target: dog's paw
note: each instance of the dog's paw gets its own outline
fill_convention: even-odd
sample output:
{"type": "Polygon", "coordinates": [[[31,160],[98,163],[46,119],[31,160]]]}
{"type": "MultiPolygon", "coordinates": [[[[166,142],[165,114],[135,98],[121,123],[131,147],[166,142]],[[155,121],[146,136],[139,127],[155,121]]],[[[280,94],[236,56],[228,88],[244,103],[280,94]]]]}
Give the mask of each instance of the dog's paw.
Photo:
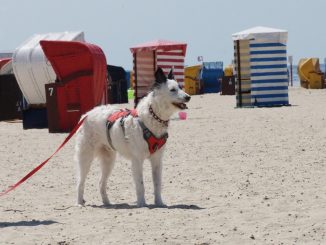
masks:
{"type": "Polygon", "coordinates": [[[166,207],[166,206],[162,200],[163,199],[159,196],[160,197],[155,197],[154,201],[155,205],[155,206],[160,207],[166,207]]]}
{"type": "Polygon", "coordinates": [[[143,202],[137,202],[137,206],[138,208],[147,207],[148,206],[145,201],[143,202]]]}
{"type": "Polygon", "coordinates": [[[111,206],[112,205],[109,200],[105,200],[107,201],[103,201],[103,205],[106,206],[111,206]]]}
{"type": "Polygon", "coordinates": [[[85,202],[84,198],[83,200],[80,201],[80,199],[76,204],[76,206],[79,207],[85,207],[86,200],[85,202]]]}
{"type": "Polygon", "coordinates": [[[85,204],[80,204],[78,203],[74,206],[81,208],[85,207],[85,204]]]}
{"type": "Polygon", "coordinates": [[[155,202],[155,206],[158,207],[163,208],[167,207],[167,205],[161,201],[159,202],[155,202]]]}

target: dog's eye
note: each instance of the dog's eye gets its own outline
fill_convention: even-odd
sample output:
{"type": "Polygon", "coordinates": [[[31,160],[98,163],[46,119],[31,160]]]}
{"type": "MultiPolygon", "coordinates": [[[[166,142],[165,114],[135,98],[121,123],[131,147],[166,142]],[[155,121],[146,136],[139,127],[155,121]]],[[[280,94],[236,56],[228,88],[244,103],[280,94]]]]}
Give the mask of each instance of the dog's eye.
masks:
{"type": "Polygon", "coordinates": [[[175,92],[178,91],[174,88],[170,89],[171,92],[175,92]]]}

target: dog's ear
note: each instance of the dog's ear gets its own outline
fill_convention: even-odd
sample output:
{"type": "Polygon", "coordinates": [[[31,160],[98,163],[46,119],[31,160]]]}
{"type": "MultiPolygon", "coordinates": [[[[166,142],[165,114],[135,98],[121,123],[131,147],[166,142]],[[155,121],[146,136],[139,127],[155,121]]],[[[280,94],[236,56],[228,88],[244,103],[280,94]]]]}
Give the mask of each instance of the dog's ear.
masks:
{"type": "Polygon", "coordinates": [[[162,69],[163,68],[158,67],[155,73],[155,75],[156,83],[161,84],[161,83],[165,83],[167,79],[162,69]]]}
{"type": "Polygon", "coordinates": [[[174,76],[173,71],[174,70],[173,67],[172,67],[169,72],[168,77],[168,79],[173,80],[174,80],[174,76]]]}

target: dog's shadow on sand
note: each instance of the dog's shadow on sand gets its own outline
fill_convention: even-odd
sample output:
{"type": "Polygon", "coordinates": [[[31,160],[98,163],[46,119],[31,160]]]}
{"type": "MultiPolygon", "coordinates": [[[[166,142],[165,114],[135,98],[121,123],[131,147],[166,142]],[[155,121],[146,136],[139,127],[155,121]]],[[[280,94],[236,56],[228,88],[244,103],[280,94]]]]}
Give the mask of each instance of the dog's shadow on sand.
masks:
{"type": "Polygon", "coordinates": [[[0,222],[0,228],[12,227],[25,226],[29,227],[43,225],[50,225],[58,223],[58,222],[51,220],[29,220],[31,221],[26,221],[8,222],[0,222]]]}
{"type": "MultiPolygon", "coordinates": [[[[195,205],[177,204],[175,205],[158,206],[154,205],[147,205],[143,208],[154,209],[172,209],[199,210],[206,209],[195,205]]],[[[103,205],[87,205],[93,208],[114,209],[136,209],[140,208],[136,205],[132,205],[125,203],[120,203],[122,204],[103,205]]]]}

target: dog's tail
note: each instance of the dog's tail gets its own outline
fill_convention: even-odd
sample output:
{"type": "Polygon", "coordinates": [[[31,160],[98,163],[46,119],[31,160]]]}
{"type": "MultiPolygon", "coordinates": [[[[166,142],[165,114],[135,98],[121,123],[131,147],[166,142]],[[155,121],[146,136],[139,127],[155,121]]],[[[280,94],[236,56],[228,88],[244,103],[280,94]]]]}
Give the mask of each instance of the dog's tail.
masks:
{"type": "Polygon", "coordinates": [[[79,134],[79,133],[83,128],[83,127],[87,122],[87,120],[88,114],[86,113],[82,115],[78,123],[79,124],[81,123],[80,127],[76,130],[75,134],[79,134]]]}

